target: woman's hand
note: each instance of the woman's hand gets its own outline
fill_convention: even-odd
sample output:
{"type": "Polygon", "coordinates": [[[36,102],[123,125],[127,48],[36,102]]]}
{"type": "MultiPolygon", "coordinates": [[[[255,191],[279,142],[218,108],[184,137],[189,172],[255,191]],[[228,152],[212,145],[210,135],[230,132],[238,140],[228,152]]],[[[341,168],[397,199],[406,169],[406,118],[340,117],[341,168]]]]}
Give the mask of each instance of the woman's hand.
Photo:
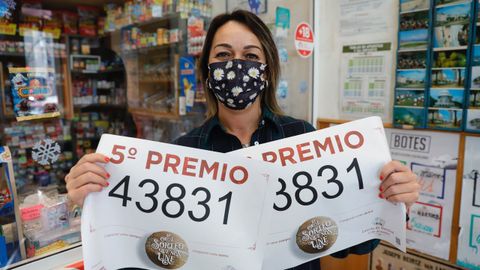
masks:
{"type": "Polygon", "coordinates": [[[405,203],[408,209],[419,197],[420,185],[417,180],[417,175],[415,174],[406,166],[397,161],[391,161],[384,166],[380,174],[380,179],[382,182],[380,186],[380,192],[379,197],[392,202],[400,202],[405,203]]]}
{"type": "Polygon", "coordinates": [[[96,163],[103,163],[105,164],[109,162],[109,158],[101,154],[96,153],[85,155],[78,161],[76,165],[71,168],[70,172],[66,175],[65,180],[69,198],[77,205],[82,206],[87,195],[92,192],[98,192],[109,185],[107,180],[110,176],[104,169],[96,163]]]}

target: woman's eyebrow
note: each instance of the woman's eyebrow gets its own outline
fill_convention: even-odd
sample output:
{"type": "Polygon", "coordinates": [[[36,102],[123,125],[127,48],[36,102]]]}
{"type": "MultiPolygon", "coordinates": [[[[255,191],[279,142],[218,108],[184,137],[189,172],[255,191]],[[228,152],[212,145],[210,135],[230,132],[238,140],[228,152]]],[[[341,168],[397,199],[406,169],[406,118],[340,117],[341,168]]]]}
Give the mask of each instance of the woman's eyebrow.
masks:
{"type": "Polygon", "coordinates": [[[253,45],[248,45],[244,47],[245,51],[247,49],[249,49],[255,48],[261,51],[261,48],[259,46],[253,45]]]}
{"type": "Polygon", "coordinates": [[[229,44],[225,43],[219,43],[221,44],[217,44],[214,48],[221,47],[226,47],[232,49],[230,48],[234,48],[229,44]]]}

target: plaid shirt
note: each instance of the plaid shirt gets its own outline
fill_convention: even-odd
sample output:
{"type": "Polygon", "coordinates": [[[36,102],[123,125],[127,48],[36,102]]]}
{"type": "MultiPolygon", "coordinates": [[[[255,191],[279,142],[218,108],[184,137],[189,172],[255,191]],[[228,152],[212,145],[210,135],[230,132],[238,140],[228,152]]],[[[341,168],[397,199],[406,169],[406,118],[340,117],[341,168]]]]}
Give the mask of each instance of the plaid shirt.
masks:
{"type": "MultiPolygon", "coordinates": [[[[227,133],[216,116],[209,119],[201,126],[192,130],[191,132],[175,140],[174,143],[179,145],[224,153],[236,150],[241,149],[242,145],[239,139],[234,135],[227,133]]],[[[285,138],[305,133],[316,130],[312,125],[305,121],[286,116],[279,116],[264,108],[262,112],[262,116],[257,129],[253,134],[250,141],[250,145],[255,145],[285,138]]],[[[347,256],[351,253],[356,254],[363,254],[370,253],[378,244],[380,240],[372,240],[332,254],[332,256],[339,258],[343,258],[347,256]]],[[[320,260],[317,259],[291,269],[292,270],[320,270],[320,260]]]]}

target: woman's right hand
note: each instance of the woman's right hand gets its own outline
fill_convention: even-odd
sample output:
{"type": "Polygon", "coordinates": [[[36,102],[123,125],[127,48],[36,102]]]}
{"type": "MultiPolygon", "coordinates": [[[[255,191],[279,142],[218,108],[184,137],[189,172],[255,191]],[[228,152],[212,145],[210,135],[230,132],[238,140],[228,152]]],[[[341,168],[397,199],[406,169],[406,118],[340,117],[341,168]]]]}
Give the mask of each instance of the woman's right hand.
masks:
{"type": "Polygon", "coordinates": [[[92,192],[99,192],[110,184],[106,181],[110,176],[103,167],[96,163],[101,163],[105,164],[109,162],[109,158],[101,154],[95,153],[85,155],[78,161],[76,165],[72,167],[70,171],[65,178],[66,186],[70,200],[81,207],[87,195],[92,192]]]}

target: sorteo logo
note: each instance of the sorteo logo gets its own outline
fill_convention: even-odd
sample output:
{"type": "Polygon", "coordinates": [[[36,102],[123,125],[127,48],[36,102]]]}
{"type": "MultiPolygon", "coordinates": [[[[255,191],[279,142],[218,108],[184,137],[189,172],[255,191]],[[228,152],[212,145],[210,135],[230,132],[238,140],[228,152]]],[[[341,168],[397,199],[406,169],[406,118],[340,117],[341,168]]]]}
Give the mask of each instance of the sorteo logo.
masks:
{"type": "Polygon", "coordinates": [[[431,137],[429,136],[417,135],[397,133],[391,133],[390,148],[392,149],[407,150],[409,151],[429,153],[430,149],[431,137]]]}
{"type": "Polygon", "coordinates": [[[303,251],[307,253],[314,254],[322,252],[327,250],[333,246],[337,239],[338,235],[338,227],[335,221],[328,217],[315,217],[304,222],[299,228],[296,235],[296,242],[299,248],[303,251]]]}
{"type": "Polygon", "coordinates": [[[158,266],[162,268],[169,269],[176,269],[181,267],[187,262],[189,254],[187,243],[178,235],[171,232],[162,231],[151,234],[147,239],[145,246],[145,250],[149,259],[158,266]]]}

